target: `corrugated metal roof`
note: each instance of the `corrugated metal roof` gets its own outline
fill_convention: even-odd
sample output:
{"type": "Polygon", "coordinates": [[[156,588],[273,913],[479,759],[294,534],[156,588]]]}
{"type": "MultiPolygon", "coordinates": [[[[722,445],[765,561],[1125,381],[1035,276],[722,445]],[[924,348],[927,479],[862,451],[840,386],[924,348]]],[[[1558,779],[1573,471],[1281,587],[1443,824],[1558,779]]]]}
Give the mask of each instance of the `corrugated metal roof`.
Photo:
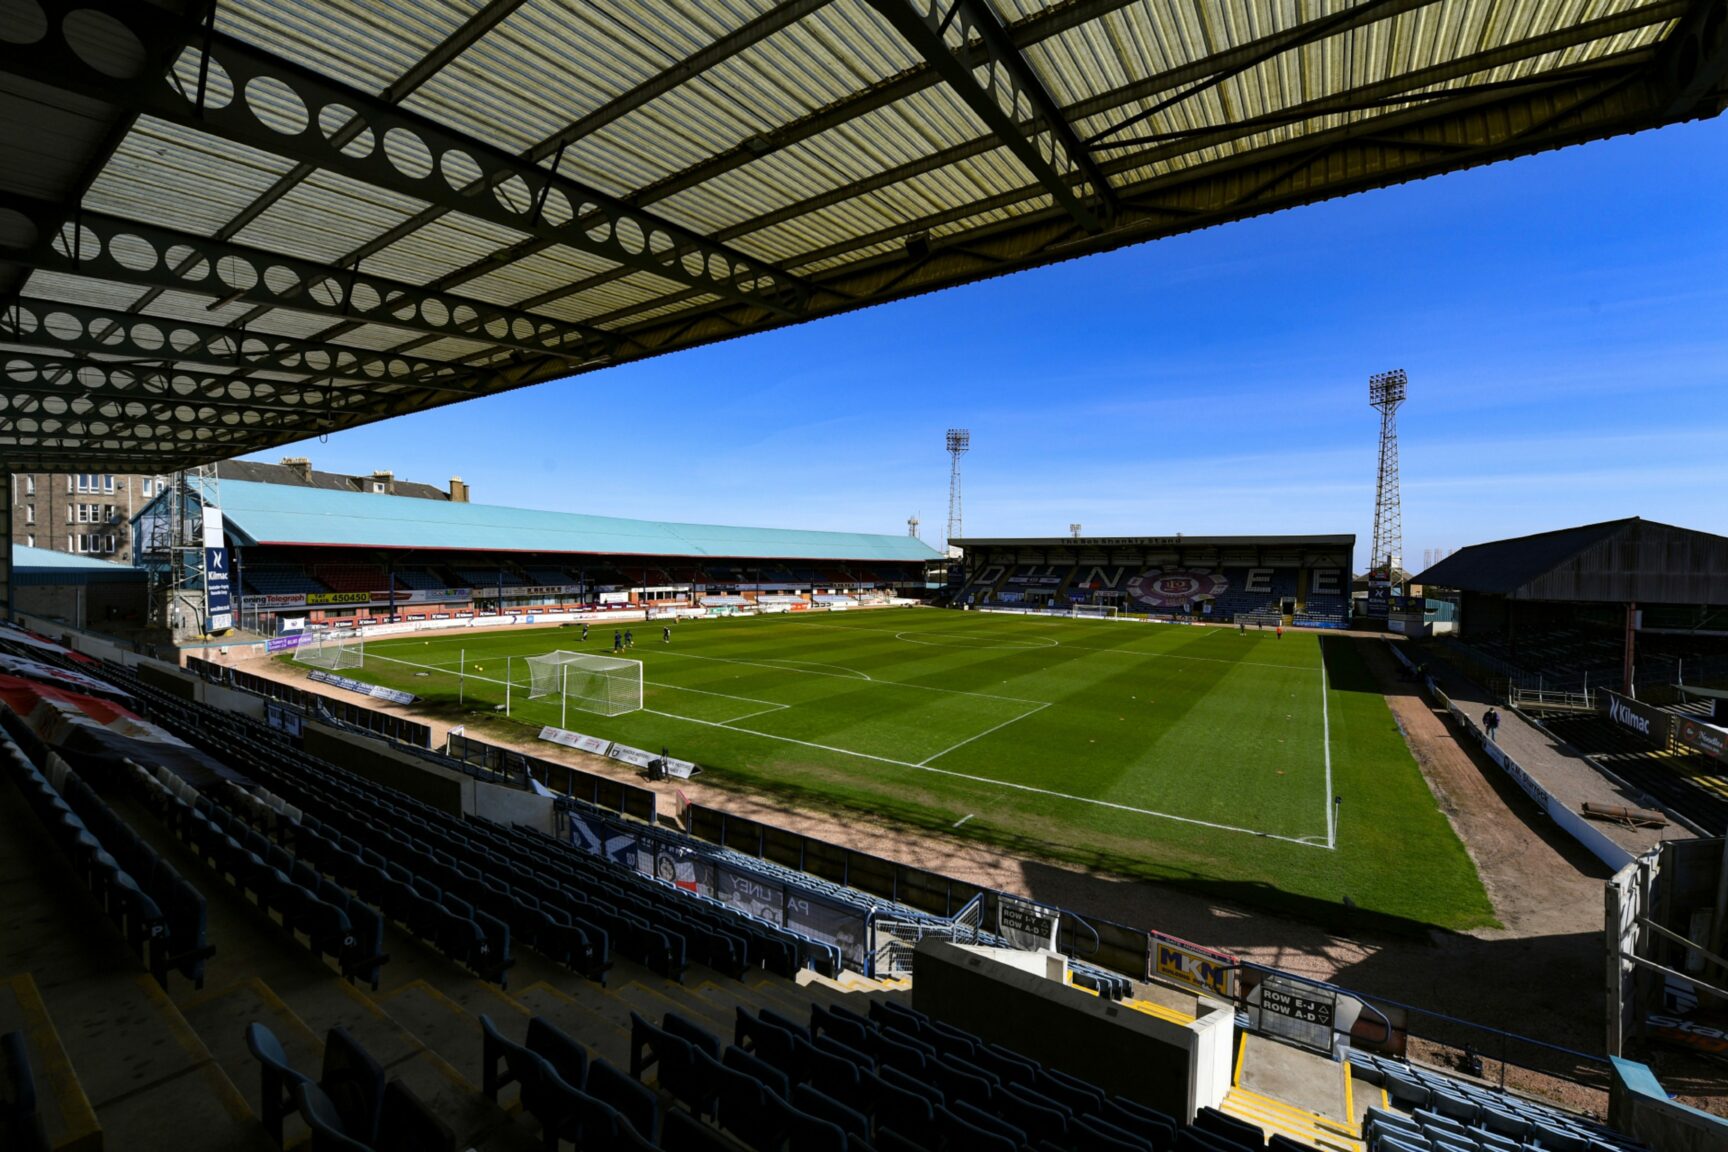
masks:
{"type": "Polygon", "coordinates": [[[921,541],[907,536],[742,527],[649,521],[305,488],[223,479],[220,486],[220,503],[226,527],[246,543],[311,545],[708,558],[746,558],[830,561],[927,562],[942,555],[921,541]]]}
{"type": "Polygon", "coordinates": [[[87,556],[22,545],[12,544],[11,561],[15,575],[22,577],[36,574],[77,573],[110,575],[123,580],[142,580],[146,577],[142,571],[127,565],[87,556]]]}
{"type": "Polygon", "coordinates": [[[1641,521],[1637,518],[1626,518],[1464,547],[1410,579],[1422,586],[1503,595],[1512,593],[1586,549],[1641,521]]]}
{"type": "MultiPolygon", "coordinates": [[[[0,32],[0,451],[23,467],[154,469],[230,456],[322,432],[1345,193],[1718,112],[1728,103],[1719,0],[577,0],[100,0],[16,0],[0,32]],[[154,350],[87,331],[72,339],[10,318],[13,299],[38,313],[48,301],[445,361],[452,369],[433,386],[414,362],[357,358],[321,372],[292,357],[247,368],[262,378],[306,380],[289,406],[301,419],[223,422],[161,400],[178,342],[154,350]],[[13,348],[97,370],[59,373],[5,356],[13,348]],[[321,401],[327,383],[359,393],[340,411],[321,401]]],[[[246,402],[213,365],[192,364],[210,401],[246,402]]]]}

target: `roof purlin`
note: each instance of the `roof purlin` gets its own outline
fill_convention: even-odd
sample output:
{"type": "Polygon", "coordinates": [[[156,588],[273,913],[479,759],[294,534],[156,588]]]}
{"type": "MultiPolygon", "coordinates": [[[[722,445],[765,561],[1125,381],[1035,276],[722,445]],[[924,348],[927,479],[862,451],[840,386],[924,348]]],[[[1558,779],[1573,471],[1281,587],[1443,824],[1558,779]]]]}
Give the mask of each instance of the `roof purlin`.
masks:
{"type": "Polygon", "coordinates": [[[872,4],[925,59],[1068,214],[1089,232],[1102,232],[1105,223],[1087,200],[1096,199],[1108,214],[1113,200],[1108,180],[1096,168],[1089,155],[987,5],[964,0],[949,0],[945,14],[937,5],[913,5],[909,0],[871,0],[872,4]],[[950,48],[945,32],[951,24],[970,48],[972,32],[978,33],[978,44],[967,56],[984,56],[986,81],[980,81],[977,66],[950,48]],[[1013,113],[1022,101],[1030,106],[1032,117],[1023,123],[1013,113]],[[1047,134],[1048,142],[1041,149],[1037,137],[1047,134]]]}

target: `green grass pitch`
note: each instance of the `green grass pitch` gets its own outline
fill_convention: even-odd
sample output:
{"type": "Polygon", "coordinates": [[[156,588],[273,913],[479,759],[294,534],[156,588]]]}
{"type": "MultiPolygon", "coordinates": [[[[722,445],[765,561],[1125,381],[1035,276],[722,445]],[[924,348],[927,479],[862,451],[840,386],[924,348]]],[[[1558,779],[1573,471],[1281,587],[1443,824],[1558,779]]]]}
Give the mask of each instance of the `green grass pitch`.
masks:
{"type": "MultiPolygon", "coordinates": [[[[658,622],[633,626],[644,679],[643,710],[609,719],[571,709],[566,727],[700,762],[708,782],[775,794],[806,806],[856,808],[910,825],[988,840],[1015,854],[1062,859],[1335,924],[1379,920],[1461,929],[1495,922],[1471,860],[1437,807],[1359,653],[1359,638],[1106,622],[919,610],[680,621],[667,645],[658,622]]],[[[611,654],[613,626],[595,625],[585,646],[575,627],[480,634],[443,633],[366,641],[366,665],[343,674],[415,692],[435,707],[457,708],[457,668],[467,666],[460,692],[470,723],[492,717],[511,680],[511,723],[559,724],[557,699],[527,700],[525,657],[562,649],[611,654]]]]}

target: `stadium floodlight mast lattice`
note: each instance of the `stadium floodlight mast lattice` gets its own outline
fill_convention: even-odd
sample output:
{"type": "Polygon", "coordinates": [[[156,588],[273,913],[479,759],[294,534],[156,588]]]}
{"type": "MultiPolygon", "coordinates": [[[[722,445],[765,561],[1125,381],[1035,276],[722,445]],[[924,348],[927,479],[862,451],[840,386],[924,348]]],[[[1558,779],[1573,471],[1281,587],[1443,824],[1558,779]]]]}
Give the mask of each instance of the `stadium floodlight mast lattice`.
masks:
{"type": "Polygon", "coordinates": [[[1376,505],[1369,568],[1368,616],[1384,618],[1389,614],[1391,589],[1397,580],[1397,571],[1401,563],[1402,539],[1396,412],[1407,397],[1407,375],[1403,369],[1373,374],[1369,382],[1370,403],[1381,415],[1376,505]]]}
{"type": "Polygon", "coordinates": [[[1082,530],[1082,524],[1077,522],[1071,522],[1068,527],[1072,538],[1078,540],[1082,530]]]}
{"type": "Polygon", "coordinates": [[[951,472],[949,509],[945,544],[949,544],[962,534],[961,457],[970,450],[970,431],[965,429],[949,429],[946,434],[946,450],[951,458],[951,472]]]}

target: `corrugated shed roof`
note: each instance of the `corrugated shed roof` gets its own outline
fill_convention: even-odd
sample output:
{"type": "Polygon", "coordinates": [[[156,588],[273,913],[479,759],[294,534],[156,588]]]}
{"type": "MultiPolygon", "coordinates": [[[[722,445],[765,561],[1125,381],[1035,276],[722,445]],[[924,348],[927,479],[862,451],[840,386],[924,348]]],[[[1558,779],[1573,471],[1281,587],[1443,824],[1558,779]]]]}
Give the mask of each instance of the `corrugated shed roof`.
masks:
{"type": "Polygon", "coordinates": [[[1541,533],[1523,537],[1467,546],[1410,579],[1413,584],[1472,592],[1507,595],[1513,592],[1586,549],[1613,536],[1641,520],[1633,517],[1541,533]]]}
{"type": "Polygon", "coordinates": [[[21,577],[37,574],[101,574],[123,579],[145,579],[145,573],[128,565],[99,559],[94,557],[13,544],[11,558],[14,574],[21,577]]]}
{"type": "Polygon", "coordinates": [[[1720,112],[1728,102],[1718,0],[599,0],[103,0],[26,0],[0,9],[0,455],[31,470],[169,471],[388,417],[1374,187],[1720,112]],[[236,358],[188,335],[191,324],[279,336],[267,353],[236,358]],[[300,381],[301,388],[254,391],[261,380],[300,381]],[[67,302],[110,314],[68,318],[67,302]]]}
{"type": "Polygon", "coordinates": [[[464,503],[403,499],[392,496],[224,480],[220,486],[220,504],[227,529],[246,543],[675,557],[784,559],[826,561],[926,562],[942,555],[918,539],[905,536],[659,522],[464,503]]]}

